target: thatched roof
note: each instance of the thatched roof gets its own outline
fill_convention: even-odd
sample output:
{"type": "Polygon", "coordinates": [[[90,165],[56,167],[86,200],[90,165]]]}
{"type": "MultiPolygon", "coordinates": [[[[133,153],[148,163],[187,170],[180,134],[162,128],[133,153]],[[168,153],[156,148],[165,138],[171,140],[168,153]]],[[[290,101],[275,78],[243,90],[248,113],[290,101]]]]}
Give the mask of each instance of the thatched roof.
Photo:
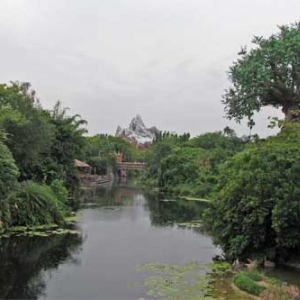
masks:
{"type": "Polygon", "coordinates": [[[75,159],[74,162],[74,166],[78,168],[90,168],[92,167],[87,164],[79,160],[75,159]]]}

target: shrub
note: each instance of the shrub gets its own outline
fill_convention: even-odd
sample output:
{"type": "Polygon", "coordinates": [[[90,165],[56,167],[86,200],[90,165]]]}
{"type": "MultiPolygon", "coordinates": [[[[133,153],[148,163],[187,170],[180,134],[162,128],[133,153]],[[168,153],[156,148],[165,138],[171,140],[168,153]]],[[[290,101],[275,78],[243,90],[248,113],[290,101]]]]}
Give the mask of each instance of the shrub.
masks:
{"type": "Polygon", "coordinates": [[[209,265],[210,269],[211,268],[213,274],[224,274],[228,273],[232,271],[232,265],[230,263],[223,261],[217,261],[210,264],[209,265]]]}
{"type": "Polygon", "coordinates": [[[69,211],[68,198],[68,191],[64,185],[63,181],[59,180],[54,180],[50,185],[50,187],[54,193],[56,197],[58,203],[59,209],[62,211],[60,212],[66,213],[69,211]]]}
{"type": "Polygon", "coordinates": [[[235,275],[233,280],[235,285],[240,289],[250,294],[254,295],[259,296],[261,292],[263,292],[266,288],[263,286],[258,285],[258,284],[251,279],[247,274],[242,272],[235,275]]]}
{"type": "Polygon", "coordinates": [[[300,248],[300,204],[299,200],[300,194],[300,150],[299,146],[300,130],[300,124],[293,123],[285,125],[280,134],[274,137],[270,137],[266,140],[249,145],[246,149],[228,160],[220,169],[220,175],[218,183],[219,194],[206,214],[207,218],[206,222],[212,230],[214,242],[222,247],[227,258],[245,260],[249,258],[257,258],[261,256],[268,256],[274,252],[273,257],[280,258],[282,254],[295,251],[295,249],[300,248]]]}
{"type": "Polygon", "coordinates": [[[7,202],[7,198],[10,192],[17,187],[17,183],[18,173],[19,173],[14,160],[8,148],[2,143],[0,138],[0,227],[2,226],[2,222],[6,224],[10,221],[10,215],[9,206],[7,202]]]}
{"type": "Polygon", "coordinates": [[[11,226],[30,226],[54,223],[58,224],[63,223],[63,215],[59,208],[57,198],[55,194],[52,189],[48,186],[39,184],[33,182],[29,182],[24,184],[7,199],[9,199],[11,215],[11,226]]]}
{"type": "Polygon", "coordinates": [[[243,273],[250,278],[252,280],[256,282],[261,281],[262,279],[262,275],[258,272],[257,271],[255,272],[252,271],[252,272],[243,273]]]}
{"type": "Polygon", "coordinates": [[[100,157],[99,156],[95,157],[90,157],[87,162],[93,169],[93,173],[99,175],[104,175],[107,173],[107,169],[109,165],[109,161],[108,158],[104,157],[100,157]]]}

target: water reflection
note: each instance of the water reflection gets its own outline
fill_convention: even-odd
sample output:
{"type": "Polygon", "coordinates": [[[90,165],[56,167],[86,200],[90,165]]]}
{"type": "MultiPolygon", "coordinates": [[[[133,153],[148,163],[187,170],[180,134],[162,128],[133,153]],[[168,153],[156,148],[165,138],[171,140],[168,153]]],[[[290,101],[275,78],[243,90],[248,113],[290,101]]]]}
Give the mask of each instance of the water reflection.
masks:
{"type": "Polygon", "coordinates": [[[146,197],[148,205],[150,212],[150,216],[151,222],[153,226],[172,226],[175,224],[183,222],[188,222],[192,220],[201,220],[203,212],[207,205],[205,202],[188,201],[179,199],[173,200],[174,198],[163,195],[147,194],[146,197]]]}
{"type": "MultiPolygon", "coordinates": [[[[100,207],[119,206],[124,206],[133,205],[137,200],[143,201],[144,199],[142,191],[137,185],[128,183],[129,184],[122,183],[117,184],[111,184],[86,188],[83,188],[79,197],[79,201],[81,202],[80,208],[100,207]]],[[[140,204],[139,202],[135,204],[140,204]]]]}
{"type": "MultiPolygon", "coordinates": [[[[171,227],[184,222],[189,222],[193,220],[201,220],[204,211],[208,204],[204,202],[190,201],[179,199],[169,196],[156,193],[144,193],[139,186],[129,182],[125,183],[123,182],[116,185],[96,186],[82,191],[81,198],[81,208],[99,207],[112,208],[118,206],[122,206],[143,205],[148,212],[149,210],[149,218],[152,226],[157,227],[171,227]]],[[[203,228],[193,228],[193,230],[202,234],[206,234],[203,228]]]]}
{"type": "Polygon", "coordinates": [[[141,264],[155,261],[171,264],[183,264],[189,260],[198,260],[205,263],[210,261],[217,250],[213,246],[210,239],[195,229],[179,228],[178,223],[194,220],[200,220],[205,204],[180,200],[169,202],[165,201],[167,197],[158,195],[144,194],[138,186],[130,183],[82,189],[78,200],[82,209],[77,213],[81,218],[77,225],[85,238],[73,235],[42,237],[20,237],[0,240],[0,299],[72,299],[76,300],[87,299],[128,300],[137,299],[143,295],[147,290],[132,288],[128,283],[138,282],[141,278],[141,274],[137,274],[135,267],[141,264]],[[77,260],[80,259],[80,265],[77,260]]]}
{"type": "Polygon", "coordinates": [[[58,235],[46,237],[14,237],[7,239],[0,239],[0,299],[37,299],[44,294],[46,286],[43,270],[56,269],[61,263],[68,261],[75,264],[75,260],[72,261],[74,253],[79,249],[82,242],[82,237],[75,235],[58,235]]]}

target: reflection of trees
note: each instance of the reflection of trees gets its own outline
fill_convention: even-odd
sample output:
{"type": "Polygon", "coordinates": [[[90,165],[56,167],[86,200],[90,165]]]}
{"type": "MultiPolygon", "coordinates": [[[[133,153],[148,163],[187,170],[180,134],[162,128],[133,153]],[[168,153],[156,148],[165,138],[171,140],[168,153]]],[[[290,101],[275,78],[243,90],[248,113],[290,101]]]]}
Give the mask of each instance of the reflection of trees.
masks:
{"type": "Polygon", "coordinates": [[[201,220],[204,209],[207,208],[207,204],[204,202],[188,201],[184,200],[168,201],[161,201],[160,196],[151,194],[147,194],[146,197],[148,205],[150,212],[150,218],[152,226],[157,226],[161,227],[166,226],[172,226],[177,223],[188,222],[194,220],[201,220]]]}
{"type": "Polygon", "coordinates": [[[15,237],[0,240],[0,299],[36,299],[42,295],[46,286],[42,271],[52,269],[56,269],[59,265],[67,260],[72,259],[72,256],[82,243],[82,237],[75,235],[55,235],[47,237],[15,237]]]}
{"type": "Polygon", "coordinates": [[[111,185],[95,186],[88,189],[82,190],[79,200],[84,207],[87,202],[89,207],[94,206],[100,207],[107,206],[120,206],[133,204],[135,200],[135,196],[142,195],[142,190],[138,187],[133,185],[123,184],[116,185],[111,185]]]}

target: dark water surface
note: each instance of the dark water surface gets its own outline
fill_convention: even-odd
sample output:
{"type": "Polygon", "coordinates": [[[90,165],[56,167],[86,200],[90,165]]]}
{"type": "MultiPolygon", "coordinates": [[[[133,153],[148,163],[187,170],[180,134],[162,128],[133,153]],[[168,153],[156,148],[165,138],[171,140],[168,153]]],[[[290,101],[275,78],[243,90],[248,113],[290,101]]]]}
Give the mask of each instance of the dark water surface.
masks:
{"type": "Polygon", "coordinates": [[[76,226],[81,231],[80,235],[65,235],[46,237],[20,237],[0,240],[0,299],[101,299],[105,300],[132,299],[137,299],[145,296],[146,291],[139,287],[131,286],[135,282],[142,282],[143,275],[135,270],[139,264],[155,262],[177,264],[181,265],[190,260],[209,262],[219,251],[213,246],[210,238],[198,228],[190,229],[179,227],[177,223],[198,219],[204,208],[204,204],[191,201],[166,201],[150,195],[144,195],[138,187],[127,185],[117,187],[107,188],[100,187],[92,190],[86,190],[82,196],[83,206],[79,211],[80,220],[76,226]]]}

